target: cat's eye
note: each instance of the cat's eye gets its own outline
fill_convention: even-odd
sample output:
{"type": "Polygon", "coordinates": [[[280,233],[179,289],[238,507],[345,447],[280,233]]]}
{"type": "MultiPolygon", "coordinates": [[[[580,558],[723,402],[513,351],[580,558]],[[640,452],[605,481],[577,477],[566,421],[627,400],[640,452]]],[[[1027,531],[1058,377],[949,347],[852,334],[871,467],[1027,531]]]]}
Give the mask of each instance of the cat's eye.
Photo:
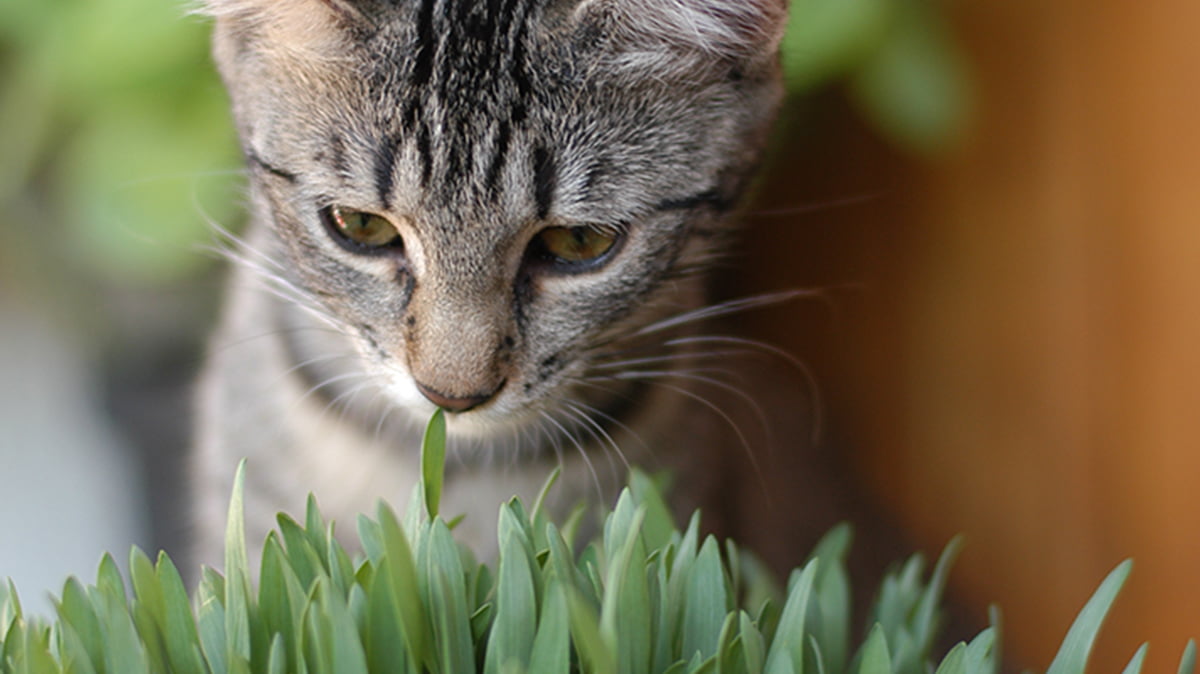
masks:
{"type": "Polygon", "coordinates": [[[349,209],[336,206],[332,206],[323,210],[322,214],[328,226],[342,243],[348,244],[352,250],[363,251],[402,247],[402,239],[394,224],[386,218],[377,214],[349,209]]]}
{"type": "Polygon", "coordinates": [[[583,226],[571,227],[555,226],[543,229],[537,235],[533,244],[534,250],[542,260],[569,267],[589,267],[605,258],[614,248],[622,233],[617,228],[596,226],[583,226]]]}

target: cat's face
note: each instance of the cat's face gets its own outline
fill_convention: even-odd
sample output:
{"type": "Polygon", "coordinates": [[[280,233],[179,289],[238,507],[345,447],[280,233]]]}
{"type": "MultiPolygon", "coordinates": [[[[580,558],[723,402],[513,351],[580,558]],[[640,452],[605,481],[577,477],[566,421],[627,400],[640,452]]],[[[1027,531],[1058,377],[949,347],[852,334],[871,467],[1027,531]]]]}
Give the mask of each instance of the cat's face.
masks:
{"type": "Polygon", "coordinates": [[[217,52],[250,166],[258,226],[270,227],[293,281],[356,347],[357,366],[372,376],[392,402],[424,418],[436,404],[459,412],[456,427],[469,432],[526,423],[570,397],[603,407],[605,399],[624,395],[622,382],[604,367],[641,343],[654,322],[694,308],[702,301],[702,280],[695,274],[721,241],[723,217],[736,201],[756,158],[779,95],[775,50],[784,15],[783,0],[214,0],[210,9],[218,16],[217,52]]]}

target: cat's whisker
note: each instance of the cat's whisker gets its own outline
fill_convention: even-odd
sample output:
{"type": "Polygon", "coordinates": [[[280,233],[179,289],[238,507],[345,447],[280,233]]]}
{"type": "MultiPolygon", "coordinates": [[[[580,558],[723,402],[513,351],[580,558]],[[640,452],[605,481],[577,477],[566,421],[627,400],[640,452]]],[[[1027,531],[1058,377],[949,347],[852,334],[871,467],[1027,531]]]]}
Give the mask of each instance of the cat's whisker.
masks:
{"type": "Polygon", "coordinates": [[[578,438],[559,422],[553,416],[550,412],[540,409],[539,414],[556,428],[575,446],[589,473],[593,481],[596,490],[597,496],[603,499],[604,495],[599,475],[588,453],[578,438]]]}
{"type": "Polygon", "coordinates": [[[685,351],[649,357],[597,362],[592,364],[592,369],[597,370],[624,369],[646,365],[665,364],[713,358],[722,358],[749,354],[754,352],[744,349],[738,350],[704,351],[685,351]]]}
{"type": "Polygon", "coordinates": [[[588,414],[571,403],[566,403],[564,407],[572,416],[584,422],[585,426],[594,439],[603,446],[606,444],[620,460],[627,472],[632,466],[618,444],[609,433],[588,414]]]}
{"type": "MultiPolygon", "coordinates": [[[[640,435],[629,426],[618,419],[600,409],[577,400],[573,400],[568,404],[606,421],[620,428],[642,447],[643,451],[648,454],[652,453],[649,446],[640,435]]],[[[596,388],[606,388],[593,384],[592,386],[596,388]]]]}
{"type": "Polygon", "coordinates": [[[741,428],[733,418],[718,405],[697,393],[686,388],[667,383],[657,379],[647,379],[648,384],[668,389],[689,398],[706,407],[719,416],[729,427],[737,437],[740,447],[750,463],[756,477],[765,493],[768,489],[766,480],[757,457],[754,453],[751,445],[741,428]]]}
{"type": "Polygon", "coordinates": [[[824,414],[824,403],[816,376],[808,365],[794,355],[779,347],[762,341],[727,335],[698,335],[675,338],[664,343],[668,346],[688,346],[698,344],[710,344],[743,346],[783,360],[792,366],[802,375],[809,397],[812,402],[811,417],[812,430],[810,440],[814,444],[818,443],[823,434],[822,422],[824,414]]]}
{"type": "Polygon", "coordinates": [[[251,244],[244,238],[212,219],[208,219],[208,225],[218,234],[217,242],[210,246],[205,246],[201,248],[227,257],[231,254],[247,261],[246,253],[251,254],[260,261],[280,271],[286,271],[286,267],[272,256],[260,250],[251,244]]]}
{"type": "Polygon", "coordinates": [[[315,383],[298,396],[296,400],[297,405],[320,390],[334,384],[345,381],[356,379],[365,379],[369,376],[360,372],[350,372],[332,376],[315,383]]]}
{"type": "Polygon", "coordinates": [[[710,372],[722,374],[733,374],[724,370],[702,369],[690,369],[686,370],[674,370],[656,371],[632,370],[611,375],[612,378],[620,380],[637,379],[674,378],[710,385],[733,394],[746,403],[749,408],[753,410],[760,424],[765,432],[769,433],[770,425],[765,412],[754,397],[742,389],[736,386],[712,377],[706,376],[701,373],[710,372]]]}

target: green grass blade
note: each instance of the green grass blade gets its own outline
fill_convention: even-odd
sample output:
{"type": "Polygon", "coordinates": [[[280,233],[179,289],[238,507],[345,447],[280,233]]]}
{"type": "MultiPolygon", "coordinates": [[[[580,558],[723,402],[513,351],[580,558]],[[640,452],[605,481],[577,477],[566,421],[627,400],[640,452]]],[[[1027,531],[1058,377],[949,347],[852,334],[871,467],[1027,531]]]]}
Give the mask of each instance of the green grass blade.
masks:
{"type": "Polygon", "coordinates": [[[1132,659],[1123,670],[1123,674],[1139,674],[1142,670],[1148,650],[1148,644],[1142,644],[1135,653],[1132,659]]]}
{"type": "Polygon", "coordinates": [[[676,530],[677,526],[671,511],[664,500],[660,489],[653,479],[638,469],[630,471],[629,484],[635,503],[645,509],[646,514],[643,526],[643,538],[648,549],[652,550],[665,547],[676,530]]]}
{"type": "Polygon", "coordinates": [[[232,494],[228,511],[225,539],[225,583],[224,610],[226,641],[229,656],[226,662],[233,662],[236,657],[247,661],[251,658],[250,627],[249,576],[244,525],[244,487],[246,462],[244,458],[239,464],[235,474],[232,494]]]}
{"type": "Polygon", "coordinates": [[[387,574],[388,580],[387,588],[391,595],[390,604],[397,613],[396,619],[402,627],[405,642],[417,663],[432,663],[432,655],[429,650],[429,630],[427,626],[427,615],[422,605],[416,562],[408,537],[391,509],[381,502],[378,512],[380,530],[386,557],[386,565],[380,570],[387,574]]]}
{"type": "Polygon", "coordinates": [[[1132,562],[1127,560],[1115,568],[1107,577],[1079,614],[1069,631],[1058,653],[1047,670],[1047,674],[1083,674],[1091,651],[1098,633],[1111,606],[1128,577],[1132,567],[1132,562]]]}
{"type": "Polygon", "coordinates": [[[272,640],[267,660],[267,665],[266,670],[267,674],[285,674],[287,671],[287,664],[286,647],[281,634],[276,634],[272,640]]]}
{"type": "Polygon", "coordinates": [[[166,643],[168,659],[175,674],[204,674],[203,663],[197,656],[199,641],[195,620],[188,595],[179,572],[165,552],[160,552],[155,571],[162,594],[164,617],[162,625],[164,638],[166,643]]]}
{"type": "Polygon", "coordinates": [[[959,641],[946,655],[936,669],[934,674],[969,674],[966,668],[967,644],[959,641]]]}
{"type": "Polygon", "coordinates": [[[855,671],[859,674],[891,674],[892,666],[885,631],[877,622],[870,632],[866,642],[862,648],[858,666],[855,671]]]}
{"type": "Polygon", "coordinates": [[[1197,656],[1197,649],[1195,640],[1189,640],[1184,650],[1178,670],[1179,674],[1192,674],[1195,672],[1197,656]]]}
{"type": "MultiPolygon", "coordinates": [[[[531,566],[535,566],[528,550],[527,542],[522,540],[524,533],[514,525],[506,527],[502,524],[499,569],[496,586],[495,619],[487,645],[484,672],[488,674],[500,674],[509,667],[516,666],[523,670],[528,667],[537,627],[537,600],[531,566]]],[[[501,523],[510,510],[506,505],[502,510],[501,523]]]]}
{"type": "Polygon", "coordinates": [[[421,450],[421,471],[426,511],[431,520],[438,516],[443,484],[445,457],[446,425],[444,411],[439,408],[431,418],[425,430],[421,450]]]}
{"type": "Polygon", "coordinates": [[[103,671],[104,653],[105,645],[99,619],[94,606],[82,584],[72,576],[65,583],[62,594],[62,599],[57,608],[57,613],[61,622],[70,626],[86,653],[92,669],[96,671],[103,671]]]}
{"type": "Polygon", "coordinates": [[[569,671],[570,649],[569,608],[564,584],[556,578],[551,578],[546,589],[541,614],[529,661],[528,672],[565,672],[569,671]]]}
{"type": "Polygon", "coordinates": [[[226,674],[228,670],[224,610],[217,598],[211,597],[201,604],[198,613],[198,629],[202,652],[212,674],[226,674]]]}
{"type": "Polygon", "coordinates": [[[646,566],[646,552],[642,537],[642,525],[646,512],[639,506],[625,527],[616,531],[625,531],[624,539],[616,552],[616,557],[610,560],[601,606],[601,633],[617,657],[618,671],[627,674],[646,672],[650,666],[652,651],[650,636],[652,616],[646,566]]]}
{"type": "Polygon", "coordinates": [[[850,653],[851,602],[850,583],[846,566],[846,560],[852,539],[852,528],[846,524],[840,524],[827,533],[819,542],[810,559],[819,559],[813,587],[814,599],[817,615],[810,628],[821,647],[824,666],[830,672],[843,672],[850,653]]]}
{"type": "Polygon", "coordinates": [[[814,559],[807,563],[801,572],[794,572],[793,580],[789,584],[788,596],[780,617],[767,657],[766,672],[773,674],[791,671],[802,672],[804,660],[804,649],[807,638],[806,621],[812,596],[812,592],[819,561],[814,559]]]}
{"type": "Polygon", "coordinates": [[[327,624],[332,672],[339,674],[367,674],[366,658],[362,648],[362,644],[356,624],[348,605],[338,590],[331,584],[324,584],[320,599],[320,608],[327,624]]]}
{"type": "Polygon", "coordinates": [[[967,646],[964,663],[965,671],[971,674],[990,674],[998,671],[996,650],[1000,635],[998,627],[989,627],[976,636],[967,646]]]}
{"type": "Polygon", "coordinates": [[[716,654],[720,632],[729,612],[729,597],[718,545],[715,539],[710,536],[705,539],[688,579],[686,599],[683,613],[682,656],[690,659],[694,653],[701,653],[701,660],[707,660],[716,654]]]}
{"type": "Polygon", "coordinates": [[[470,627],[470,611],[467,604],[464,570],[458,548],[444,522],[436,520],[431,524],[422,554],[423,603],[433,626],[432,635],[433,648],[441,673],[468,674],[475,671],[475,660],[470,627]]]}
{"type": "Polygon", "coordinates": [[[600,632],[598,619],[595,609],[577,592],[570,592],[567,597],[570,628],[571,636],[584,666],[581,670],[593,674],[617,674],[615,657],[608,647],[600,632]]]}
{"type": "Polygon", "coordinates": [[[101,598],[101,621],[105,642],[105,671],[124,674],[150,674],[150,667],[142,642],[139,638],[126,600],[105,592],[101,598]]]}

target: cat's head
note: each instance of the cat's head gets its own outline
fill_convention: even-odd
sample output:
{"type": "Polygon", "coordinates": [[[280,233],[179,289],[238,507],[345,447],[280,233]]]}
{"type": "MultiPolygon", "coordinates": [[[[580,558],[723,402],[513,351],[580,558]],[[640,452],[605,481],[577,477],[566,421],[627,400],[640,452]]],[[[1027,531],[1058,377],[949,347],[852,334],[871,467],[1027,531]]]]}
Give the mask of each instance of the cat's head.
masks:
{"type": "Polygon", "coordinates": [[[756,161],[780,95],[777,48],[786,15],[786,0],[209,0],[207,10],[217,17],[216,52],[249,163],[258,225],[270,227],[294,283],[351,336],[362,362],[395,403],[425,417],[434,403],[458,413],[454,427],[481,432],[551,413],[564,397],[591,400],[596,408],[625,395],[624,382],[603,367],[661,332],[652,326],[703,302],[703,281],[696,273],[721,245],[725,216],[736,202],[756,161]]]}

